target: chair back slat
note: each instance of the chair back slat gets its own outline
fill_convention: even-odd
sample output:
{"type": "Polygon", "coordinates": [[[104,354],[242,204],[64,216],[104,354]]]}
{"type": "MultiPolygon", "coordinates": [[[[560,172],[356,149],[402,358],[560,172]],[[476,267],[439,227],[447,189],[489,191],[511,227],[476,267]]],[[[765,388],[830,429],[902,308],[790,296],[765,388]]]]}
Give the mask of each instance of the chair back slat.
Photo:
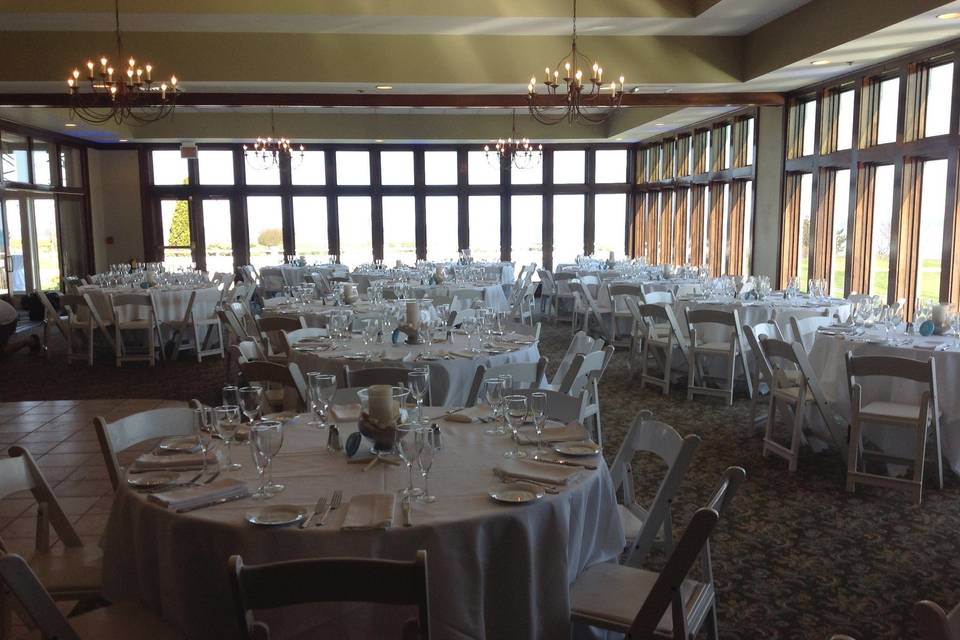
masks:
{"type": "Polygon", "coordinates": [[[94,417],[94,426],[111,482],[115,490],[121,485],[122,473],[118,458],[118,453],[138,443],[155,438],[192,434],[194,430],[194,414],[190,408],[162,408],[133,414],[109,424],[102,416],[94,417]]]}
{"type": "Polygon", "coordinates": [[[628,296],[637,298],[641,298],[643,295],[642,286],[625,283],[608,283],[608,292],[612,300],[616,296],[628,296]]]}
{"type": "Polygon", "coordinates": [[[736,316],[737,312],[713,309],[691,309],[687,308],[686,313],[688,323],[692,325],[703,324],[717,324],[732,327],[737,327],[736,316]]]}
{"type": "Polygon", "coordinates": [[[864,377],[877,376],[890,377],[909,380],[916,382],[930,384],[935,380],[935,366],[933,357],[926,361],[920,361],[894,356],[852,356],[848,361],[848,374],[852,377],[864,377]]]}
{"type": "Polygon", "coordinates": [[[20,605],[22,611],[45,638],[52,638],[58,640],[81,640],[66,618],[25,560],[17,554],[4,554],[0,559],[0,579],[20,605]]]}
{"type": "Polygon", "coordinates": [[[668,305],[673,303],[674,299],[673,294],[668,291],[649,291],[651,292],[642,293],[641,298],[644,304],[664,304],[668,305]]]}
{"type": "MultiPolygon", "coordinates": [[[[37,522],[39,527],[49,522],[65,547],[82,547],[83,543],[48,482],[28,450],[15,444],[8,449],[8,458],[0,459],[0,497],[5,497],[19,491],[29,490],[37,502],[44,505],[46,510],[45,517],[37,522]]],[[[37,531],[37,539],[48,541],[49,537],[46,532],[37,531]]]]}
{"type": "Polygon", "coordinates": [[[269,632],[264,623],[255,623],[252,611],[321,602],[363,602],[394,605],[409,605],[418,607],[418,637],[425,640],[429,637],[429,598],[427,556],[426,551],[420,550],[412,562],[361,558],[326,558],[289,561],[246,567],[239,556],[233,556],[229,559],[231,584],[241,627],[249,639],[253,624],[260,624],[262,630],[269,632]]]}

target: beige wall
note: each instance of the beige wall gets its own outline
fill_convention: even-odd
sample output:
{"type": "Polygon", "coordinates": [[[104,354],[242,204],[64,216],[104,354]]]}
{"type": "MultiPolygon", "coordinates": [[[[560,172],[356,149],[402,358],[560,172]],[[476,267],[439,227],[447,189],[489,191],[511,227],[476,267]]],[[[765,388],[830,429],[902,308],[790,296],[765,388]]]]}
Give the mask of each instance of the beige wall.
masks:
{"type": "Polygon", "coordinates": [[[770,277],[773,285],[777,287],[775,280],[779,260],[783,173],[784,165],[784,132],[783,125],[784,107],[760,107],[758,111],[758,119],[756,127],[758,146],[756,162],[756,192],[753,259],[753,273],[757,275],[766,275],[770,277]]]}
{"type": "Polygon", "coordinates": [[[96,269],[101,272],[109,264],[128,261],[132,258],[143,259],[144,255],[138,160],[138,153],[134,150],[105,151],[90,149],[89,154],[90,182],[93,235],[96,269]],[[112,244],[107,243],[112,236],[112,244]]]}

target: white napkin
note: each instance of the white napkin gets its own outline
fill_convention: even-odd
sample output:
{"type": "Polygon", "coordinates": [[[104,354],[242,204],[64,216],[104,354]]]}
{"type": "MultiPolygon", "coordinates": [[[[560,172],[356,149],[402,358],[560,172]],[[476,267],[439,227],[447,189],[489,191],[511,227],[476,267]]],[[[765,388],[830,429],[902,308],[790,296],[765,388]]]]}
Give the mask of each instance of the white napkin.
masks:
{"type": "Polygon", "coordinates": [[[176,510],[186,509],[213,504],[221,500],[227,500],[249,495],[249,491],[245,483],[239,480],[227,478],[206,484],[151,494],[148,499],[168,508],[176,510]]]}
{"type": "Polygon", "coordinates": [[[351,498],[342,526],[343,530],[363,531],[370,530],[382,530],[389,529],[393,524],[396,496],[392,494],[380,494],[358,495],[351,498]]]}
{"type": "Polygon", "coordinates": [[[510,459],[504,461],[494,469],[495,474],[523,480],[530,480],[552,484],[564,485],[580,476],[583,471],[582,467],[565,466],[520,459],[510,459]]]}
{"type": "MultiPolygon", "coordinates": [[[[565,425],[559,426],[551,426],[549,424],[543,428],[542,440],[545,442],[569,442],[587,440],[589,436],[585,428],[576,421],[571,421],[565,425]]],[[[520,427],[518,434],[518,441],[522,444],[536,444],[537,440],[536,431],[528,427],[520,427]]]]}
{"type": "MultiPolygon", "coordinates": [[[[174,454],[167,453],[162,455],[157,455],[151,452],[140,456],[130,465],[129,471],[133,473],[160,470],[200,470],[203,466],[203,457],[202,453],[174,454]]],[[[209,451],[206,456],[208,464],[216,464],[216,454],[209,451]]]]}
{"type": "Polygon", "coordinates": [[[339,422],[345,422],[358,420],[361,413],[361,405],[357,403],[351,403],[353,404],[339,405],[333,405],[330,410],[334,419],[339,422]]]}

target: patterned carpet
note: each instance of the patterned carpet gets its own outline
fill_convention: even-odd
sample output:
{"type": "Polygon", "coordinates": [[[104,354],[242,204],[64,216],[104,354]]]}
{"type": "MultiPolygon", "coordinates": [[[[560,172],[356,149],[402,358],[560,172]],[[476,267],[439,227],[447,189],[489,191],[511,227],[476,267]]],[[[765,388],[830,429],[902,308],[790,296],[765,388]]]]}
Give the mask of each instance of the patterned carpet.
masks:
{"type": "MultiPolygon", "coordinates": [[[[728,515],[721,520],[712,546],[718,593],[721,638],[758,640],[829,638],[832,633],[846,633],[863,640],[918,637],[911,610],[913,602],[927,597],[949,607],[960,600],[960,578],[955,578],[960,524],[960,482],[949,472],[945,490],[937,489],[929,473],[923,504],[917,508],[897,493],[866,489],[853,496],[843,490],[844,468],[837,453],[814,454],[805,449],[796,475],[788,474],[785,461],[760,456],[760,436],[748,428],[749,403],[741,398],[732,408],[710,398],[687,402],[681,390],[666,398],[653,389],[642,390],[630,377],[625,354],[618,353],[600,385],[607,460],[611,460],[635,413],[646,408],[684,434],[697,433],[703,440],[679,494],[674,513],[675,529],[680,532],[694,510],[706,501],[727,465],[745,466],[748,476],[728,515]]],[[[208,359],[201,365],[187,357],[154,370],[135,364],[117,371],[108,354],[101,354],[93,370],[79,362],[67,367],[61,351],[48,360],[22,353],[0,362],[0,400],[104,398],[216,399],[225,374],[220,359],[208,359]]],[[[555,366],[569,342],[569,328],[545,327],[542,350],[555,366]]],[[[656,475],[642,475],[640,485],[652,496],[656,475]]],[[[639,472],[658,471],[653,462],[640,462],[639,472]]]]}

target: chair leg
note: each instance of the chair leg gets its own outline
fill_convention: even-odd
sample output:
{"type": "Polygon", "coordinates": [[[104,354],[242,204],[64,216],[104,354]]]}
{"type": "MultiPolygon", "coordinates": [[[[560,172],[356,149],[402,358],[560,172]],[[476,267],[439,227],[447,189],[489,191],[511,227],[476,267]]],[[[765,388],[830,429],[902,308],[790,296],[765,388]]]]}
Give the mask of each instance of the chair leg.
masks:
{"type": "Polygon", "coordinates": [[[941,435],[940,422],[938,418],[936,416],[933,421],[934,427],[934,434],[936,450],[938,472],[939,488],[943,490],[943,461],[941,441],[941,435]]]}
{"type": "Polygon", "coordinates": [[[734,398],[734,388],[736,376],[736,368],[737,360],[735,354],[731,354],[727,390],[727,402],[728,406],[732,406],[734,398]]]}
{"type": "Polygon", "coordinates": [[[710,607],[710,611],[708,612],[704,621],[706,633],[708,640],[719,640],[718,623],[716,613],[716,605],[715,603],[710,607]]]}
{"type": "MultiPolygon", "coordinates": [[[[152,328],[147,328],[147,337],[149,345],[148,353],[149,353],[150,366],[153,367],[156,365],[156,342],[157,336],[152,328]]],[[[161,354],[163,349],[161,344],[161,354]]]]}
{"type": "Polygon", "coordinates": [[[846,483],[846,490],[849,492],[855,492],[856,481],[852,475],[858,471],[858,461],[860,448],[861,432],[861,426],[859,420],[859,416],[855,413],[851,420],[851,425],[849,437],[848,454],[848,471],[846,483]]]}
{"type": "Polygon", "coordinates": [[[121,362],[122,358],[123,346],[123,341],[121,332],[118,326],[115,332],[115,341],[116,339],[115,349],[116,365],[119,369],[122,365],[121,362]]]}
{"type": "Polygon", "coordinates": [[[697,371],[696,356],[691,348],[688,358],[688,379],[687,400],[693,400],[693,388],[696,384],[697,378],[697,371]]]}
{"type": "Polygon", "coordinates": [[[776,399],[771,391],[769,398],[767,420],[764,431],[762,453],[763,457],[768,457],[768,450],[767,443],[773,440],[773,430],[776,418],[776,399]]]}
{"type": "Polygon", "coordinates": [[[798,466],[799,453],[805,409],[800,402],[797,404],[791,443],[791,455],[788,468],[791,473],[795,473],[798,466]]]}
{"type": "Polygon", "coordinates": [[[673,349],[669,348],[664,351],[664,382],[663,391],[664,395],[669,395],[672,378],[672,367],[673,349]]]}

